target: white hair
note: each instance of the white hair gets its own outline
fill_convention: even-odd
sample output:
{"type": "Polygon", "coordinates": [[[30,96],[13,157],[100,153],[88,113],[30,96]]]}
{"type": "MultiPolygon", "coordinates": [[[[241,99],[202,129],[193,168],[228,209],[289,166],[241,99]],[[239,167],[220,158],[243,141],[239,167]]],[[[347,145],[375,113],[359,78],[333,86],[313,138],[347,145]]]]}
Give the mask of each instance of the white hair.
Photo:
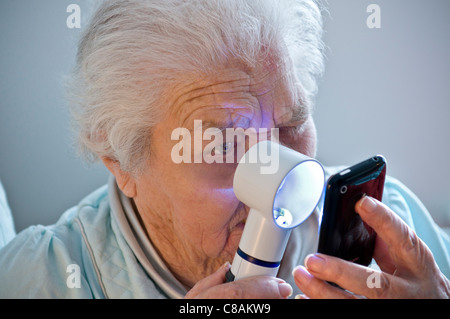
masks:
{"type": "Polygon", "coordinates": [[[303,88],[305,101],[311,102],[317,90],[317,78],[323,73],[322,19],[319,5],[313,0],[111,0],[102,2],[94,14],[79,43],[77,62],[69,87],[73,119],[76,126],[81,153],[88,159],[110,158],[119,162],[123,171],[136,172],[141,168],[149,154],[152,127],[160,121],[167,108],[163,96],[180,74],[213,72],[229,59],[238,59],[248,65],[257,65],[266,47],[282,53],[281,47],[287,47],[291,61],[298,80],[303,88]]]}

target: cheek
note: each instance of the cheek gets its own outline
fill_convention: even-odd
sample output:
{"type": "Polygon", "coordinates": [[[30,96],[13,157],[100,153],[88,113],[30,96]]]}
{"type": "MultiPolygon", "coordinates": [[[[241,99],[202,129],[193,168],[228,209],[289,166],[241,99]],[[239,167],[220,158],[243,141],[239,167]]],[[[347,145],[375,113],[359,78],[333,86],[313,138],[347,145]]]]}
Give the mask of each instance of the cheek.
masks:
{"type": "Polygon", "coordinates": [[[215,188],[209,183],[202,185],[199,181],[197,184],[193,185],[188,189],[185,190],[184,194],[179,194],[178,199],[179,208],[190,212],[191,216],[196,216],[199,218],[210,220],[217,220],[229,218],[229,217],[233,212],[237,205],[238,201],[234,193],[232,188],[215,188]],[[222,213],[214,213],[219,210],[222,213]]]}
{"type": "MultiPolygon", "coordinates": [[[[149,174],[146,180],[147,185],[151,185],[151,189],[146,189],[146,194],[152,194],[152,196],[145,196],[151,211],[157,210],[168,211],[169,220],[165,220],[167,224],[166,230],[173,233],[174,237],[179,239],[181,244],[189,250],[203,251],[206,255],[211,256],[217,255],[223,248],[228,239],[229,231],[236,219],[236,215],[241,213],[239,202],[232,189],[233,178],[236,164],[227,164],[187,163],[176,164],[170,159],[171,150],[174,144],[162,138],[158,140],[157,138],[153,148],[153,156],[149,165],[149,174]]],[[[161,132],[160,136],[164,136],[161,132]]]]}
{"type": "MultiPolygon", "coordinates": [[[[208,256],[215,257],[222,251],[228,239],[230,229],[236,222],[235,217],[238,213],[239,202],[235,196],[232,189],[203,189],[199,192],[194,192],[183,200],[179,202],[179,207],[175,207],[175,217],[177,226],[175,230],[185,239],[185,243],[195,247],[196,250],[200,250],[208,256]]],[[[196,190],[200,190],[198,186],[196,190]]]]}
{"type": "Polygon", "coordinates": [[[192,229],[210,234],[219,233],[228,228],[230,221],[235,213],[239,203],[232,189],[212,189],[203,189],[200,193],[192,194],[184,203],[180,204],[184,207],[178,207],[185,212],[185,216],[183,216],[183,224],[190,224],[192,229]]]}

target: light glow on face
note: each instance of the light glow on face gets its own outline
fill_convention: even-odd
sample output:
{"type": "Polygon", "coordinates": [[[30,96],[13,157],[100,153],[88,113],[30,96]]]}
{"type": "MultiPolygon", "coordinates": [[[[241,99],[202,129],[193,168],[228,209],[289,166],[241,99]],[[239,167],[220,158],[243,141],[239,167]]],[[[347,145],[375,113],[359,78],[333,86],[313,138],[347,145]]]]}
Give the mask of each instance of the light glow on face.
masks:
{"type": "Polygon", "coordinates": [[[290,226],[293,220],[293,217],[291,213],[287,209],[283,208],[275,208],[273,212],[275,222],[276,222],[278,226],[285,228],[290,226]]]}

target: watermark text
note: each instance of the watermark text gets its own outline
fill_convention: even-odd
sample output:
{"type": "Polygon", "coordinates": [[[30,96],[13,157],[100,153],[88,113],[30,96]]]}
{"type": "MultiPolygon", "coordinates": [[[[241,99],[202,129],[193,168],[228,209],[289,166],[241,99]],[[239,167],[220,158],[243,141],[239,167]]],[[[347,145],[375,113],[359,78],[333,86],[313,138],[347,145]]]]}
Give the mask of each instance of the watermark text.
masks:
{"type": "MultiPolygon", "coordinates": [[[[177,164],[186,163],[236,163],[240,161],[246,152],[247,146],[251,147],[260,141],[269,140],[279,143],[279,128],[273,128],[269,129],[265,128],[254,129],[256,128],[229,128],[221,129],[213,127],[209,127],[203,130],[203,122],[195,119],[193,131],[182,127],[177,128],[172,131],[171,138],[172,141],[179,141],[172,147],[171,154],[171,158],[173,162],[177,164]],[[204,147],[203,142],[208,142],[204,147]]],[[[266,145],[258,145],[257,151],[249,153],[243,160],[248,160],[248,163],[262,163],[261,174],[274,174],[278,170],[279,158],[278,148],[273,148],[269,149],[266,145]]]]}

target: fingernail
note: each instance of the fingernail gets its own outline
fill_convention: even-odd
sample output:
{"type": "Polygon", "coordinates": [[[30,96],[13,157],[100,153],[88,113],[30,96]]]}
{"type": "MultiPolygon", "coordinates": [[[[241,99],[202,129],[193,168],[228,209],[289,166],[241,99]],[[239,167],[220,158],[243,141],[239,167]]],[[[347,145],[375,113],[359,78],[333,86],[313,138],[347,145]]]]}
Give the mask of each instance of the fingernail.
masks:
{"type": "Polygon", "coordinates": [[[225,262],[221,267],[223,269],[227,271],[231,268],[231,265],[229,261],[225,262]]]}
{"type": "Polygon", "coordinates": [[[360,202],[360,207],[367,211],[368,212],[374,212],[378,205],[377,204],[372,198],[368,196],[364,196],[360,202]]]}
{"type": "Polygon", "coordinates": [[[278,288],[279,286],[279,292],[282,297],[287,298],[291,296],[293,292],[293,290],[290,284],[289,284],[285,282],[281,282],[283,283],[279,283],[278,288]]]}
{"type": "Polygon", "coordinates": [[[318,271],[322,271],[322,269],[326,262],[326,260],[318,254],[309,254],[305,259],[305,265],[308,270],[318,271]]]}

